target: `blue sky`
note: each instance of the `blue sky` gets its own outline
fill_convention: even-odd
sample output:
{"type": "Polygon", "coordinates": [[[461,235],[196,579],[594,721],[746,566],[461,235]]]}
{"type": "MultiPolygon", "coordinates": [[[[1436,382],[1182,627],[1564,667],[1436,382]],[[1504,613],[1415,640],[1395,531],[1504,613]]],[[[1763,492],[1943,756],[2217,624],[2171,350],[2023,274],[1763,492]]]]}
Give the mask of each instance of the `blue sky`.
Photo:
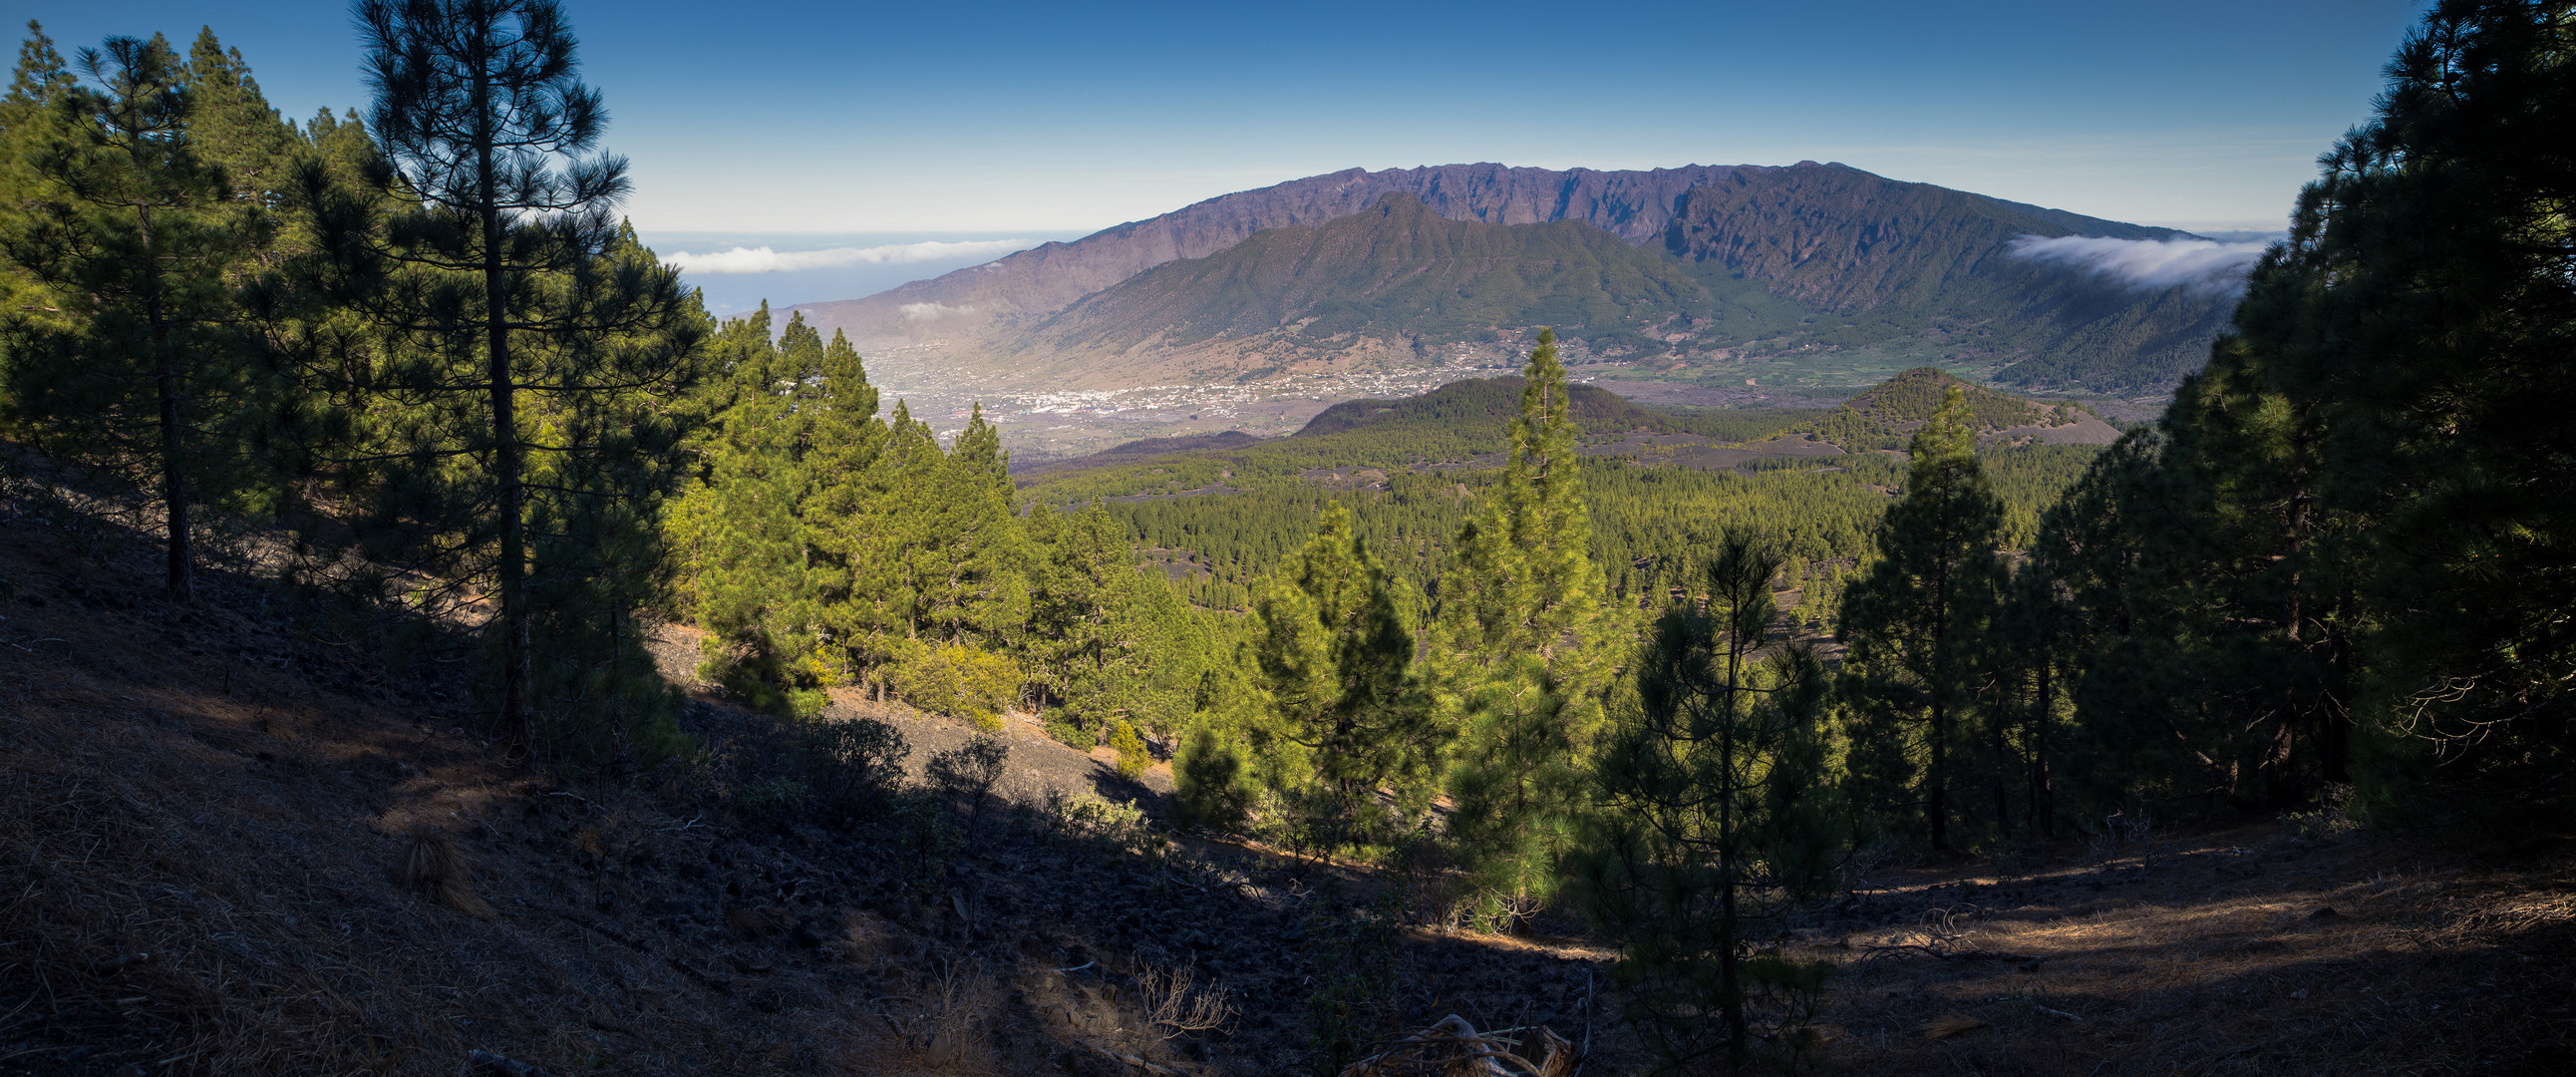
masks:
{"type": "MultiPolygon", "coordinates": [[[[609,147],[633,159],[635,222],[651,233],[1059,236],[1150,216],[1202,198],[1326,171],[1490,160],[1519,165],[1615,168],[1818,160],[2111,218],[2204,229],[2274,227],[2329,142],[2365,115],[2384,61],[2424,5],[2416,1],[2035,3],[1360,4],[979,4],[619,3],[567,0],[589,77],[612,109],[609,147]]],[[[292,116],[362,103],[357,47],[342,3],[9,0],[12,25],[37,17],[66,49],[114,33],[167,32],[183,43],[203,23],[243,51],[273,100],[292,116]]]]}

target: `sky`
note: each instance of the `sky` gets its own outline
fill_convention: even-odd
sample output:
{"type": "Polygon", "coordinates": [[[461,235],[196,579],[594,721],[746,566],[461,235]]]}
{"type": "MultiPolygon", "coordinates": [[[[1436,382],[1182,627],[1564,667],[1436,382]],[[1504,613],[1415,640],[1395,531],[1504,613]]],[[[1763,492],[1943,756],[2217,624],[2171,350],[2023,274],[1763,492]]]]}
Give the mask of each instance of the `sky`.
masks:
{"type": "MultiPolygon", "coordinates": [[[[1354,166],[1375,169],[1461,162],[1612,169],[1815,160],[2108,218],[2208,232],[2275,230],[2332,140],[2365,117],[2387,58],[2426,5],[2420,0],[2159,0],[2153,3],[1951,2],[1520,4],[902,4],[566,2],[588,78],[613,116],[605,145],[631,159],[630,216],[657,246],[763,236],[773,252],[1072,237],[1226,193],[1354,166]]],[[[364,104],[357,42],[342,2],[0,1],[15,25],[36,17],[66,50],[113,33],[167,32],[183,46],[202,24],[243,52],[269,96],[291,118],[364,104]]],[[[962,263],[955,257],[848,263],[840,268],[885,277],[962,263]]]]}

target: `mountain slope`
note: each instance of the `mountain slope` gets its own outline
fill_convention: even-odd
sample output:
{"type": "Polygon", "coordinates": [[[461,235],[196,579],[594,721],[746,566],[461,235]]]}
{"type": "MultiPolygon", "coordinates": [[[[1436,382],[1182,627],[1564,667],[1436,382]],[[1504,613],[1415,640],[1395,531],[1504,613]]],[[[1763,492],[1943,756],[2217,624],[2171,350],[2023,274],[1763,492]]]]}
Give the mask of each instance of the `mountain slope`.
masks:
{"type": "Polygon", "coordinates": [[[1070,243],[1053,243],[867,298],[800,306],[819,327],[844,329],[862,343],[980,323],[991,318],[1050,313],[1170,260],[1207,257],[1273,227],[1316,225],[1364,210],[1392,191],[1413,194],[1444,218],[1516,225],[1578,219],[1609,231],[1634,244],[1660,238],[1683,191],[1720,177],[1783,170],[1758,166],[1692,166],[1644,171],[1550,170],[1483,163],[1373,171],[1350,169],[1213,198],[1154,218],[1120,225],[1070,243]]]}
{"type": "Polygon", "coordinates": [[[1301,351],[1344,349],[1355,338],[1408,341],[1411,347],[1489,337],[1498,328],[1546,324],[1598,348],[1619,340],[1643,347],[1641,332],[1680,318],[1701,322],[1732,321],[1738,334],[1793,324],[1800,311],[1742,285],[1723,296],[1677,260],[1629,245],[1610,232],[1575,221],[1510,226],[1446,220],[1410,194],[1390,193],[1366,211],[1316,227],[1292,226],[1268,230],[1210,257],[1169,262],[1091,296],[1030,329],[1025,347],[1055,353],[1127,352],[1147,345],[1170,352],[1222,341],[1266,356],[1273,365],[1301,351]]]}
{"type": "Polygon", "coordinates": [[[1017,452],[1056,456],[1174,432],[1284,434],[1334,400],[1395,396],[1518,366],[1539,326],[1558,328],[1571,364],[1621,364],[1593,375],[1720,388],[1761,401],[1765,390],[1856,389],[1914,365],[1938,364],[1984,381],[2042,390],[2154,394],[2200,365],[2233,304],[2232,282],[2218,278],[2158,289],[2138,287],[2107,269],[2144,250],[2118,246],[2194,240],[2178,233],[1881,177],[1843,166],[1804,162],[1786,167],[1702,166],[1646,172],[1557,171],[1480,165],[1330,174],[1235,194],[859,300],[794,307],[820,329],[846,331],[869,358],[870,374],[919,413],[965,419],[979,400],[1017,452]],[[2042,257],[2024,257],[2029,242],[2058,244],[2042,257]]]}
{"type": "Polygon", "coordinates": [[[1838,164],[1800,166],[1757,177],[1719,176],[1684,193],[1661,240],[1671,253],[1694,262],[1718,262],[1731,271],[1767,282],[1774,292],[1833,313],[1938,301],[1946,285],[1977,275],[2015,272],[2032,264],[2009,254],[2007,244],[2019,237],[2095,236],[2135,240],[2183,238],[2184,233],[2093,218],[1925,184],[1896,181],[1838,164]]]}
{"type": "Polygon", "coordinates": [[[2118,391],[2169,384],[2198,366],[2235,305],[2234,291],[2198,284],[2149,289],[2017,255],[2016,240],[2081,235],[2126,240],[2188,239],[2172,230],[2124,224],[1924,184],[1898,182],[1840,165],[1827,165],[1759,178],[1722,177],[1683,194],[1663,241],[1672,255],[1763,281],[1773,293],[1837,314],[1871,313],[1888,330],[1939,340],[1957,353],[2002,359],[2001,380],[2030,387],[2080,383],[2096,389],[2118,391]]]}
{"type": "MultiPolygon", "coordinates": [[[[1525,383],[1519,376],[1460,380],[1428,392],[1396,399],[1351,399],[1326,408],[1290,437],[1268,439],[1189,437],[1140,440],[1092,455],[1015,467],[1012,475],[1026,495],[1061,505],[1095,498],[1222,495],[1281,481],[1309,481],[1371,467],[1385,471],[1499,468],[1525,383]]],[[[1908,434],[1937,410],[1949,385],[1964,388],[1971,427],[1984,445],[2101,445],[2116,439],[2117,431],[2077,406],[2035,401],[1967,383],[1937,368],[1904,371],[1831,410],[1734,409],[1709,415],[1677,415],[1650,410],[1595,385],[1571,384],[1571,411],[1586,441],[1585,455],[1625,456],[1643,465],[1726,469],[1760,458],[1804,458],[1904,447],[1908,434]]]]}

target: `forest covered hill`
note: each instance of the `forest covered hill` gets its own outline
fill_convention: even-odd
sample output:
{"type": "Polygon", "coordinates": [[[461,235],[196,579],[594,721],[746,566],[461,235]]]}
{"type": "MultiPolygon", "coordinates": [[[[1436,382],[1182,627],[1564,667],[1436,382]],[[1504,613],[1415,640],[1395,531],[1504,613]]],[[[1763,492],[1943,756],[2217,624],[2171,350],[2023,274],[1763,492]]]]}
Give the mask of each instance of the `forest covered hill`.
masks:
{"type": "MultiPolygon", "coordinates": [[[[2113,432],[2082,412],[1974,386],[1927,367],[1889,380],[1835,409],[1715,409],[1688,415],[1649,410],[1592,386],[1568,385],[1568,401],[1596,525],[1594,556],[1612,566],[1612,591],[1626,601],[1657,592],[1690,567],[1729,526],[1757,526],[1778,537],[1799,560],[1787,585],[1802,590],[1798,616],[1803,631],[1824,631],[1843,574],[1866,553],[1866,538],[1904,475],[1903,459],[1877,450],[1902,446],[1954,387],[1963,391],[2004,507],[2004,539],[2027,543],[2042,510],[2078,477],[2113,432]],[[2041,443],[2040,430],[2072,435],[2056,444],[2041,443]]],[[[1415,397],[1338,403],[1291,437],[1208,444],[1205,438],[1144,439],[1089,457],[1013,469],[1021,500],[1073,511],[1095,502],[1119,521],[1192,602],[1210,609],[1247,609],[1253,589],[1302,541],[1306,522],[1328,501],[1348,504],[1358,529],[1388,557],[1391,571],[1414,586],[1430,588],[1451,563],[1453,536],[1497,479],[1527,384],[1521,377],[1464,380],[1415,397]]]]}
{"type": "MultiPolygon", "coordinates": [[[[1369,427],[1433,425],[1491,429],[1496,433],[1518,413],[1525,379],[1514,376],[1456,382],[1429,393],[1395,400],[1358,399],[1335,404],[1308,422],[1295,436],[1316,437],[1369,427]]],[[[1578,423],[1588,432],[1678,428],[1673,417],[1638,406],[1606,390],[1578,384],[1571,387],[1571,409],[1578,423]]]]}

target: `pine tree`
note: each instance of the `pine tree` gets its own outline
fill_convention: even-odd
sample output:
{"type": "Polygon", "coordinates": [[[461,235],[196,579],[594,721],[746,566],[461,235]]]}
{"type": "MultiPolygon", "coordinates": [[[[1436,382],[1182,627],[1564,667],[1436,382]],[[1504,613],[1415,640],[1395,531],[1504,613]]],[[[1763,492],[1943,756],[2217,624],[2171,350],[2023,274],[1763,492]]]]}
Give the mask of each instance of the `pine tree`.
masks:
{"type": "Polygon", "coordinates": [[[243,222],[268,227],[258,212],[271,197],[293,188],[293,170],[306,149],[292,125],[284,121],[264,97],[240,51],[223,47],[209,28],[203,28],[191,47],[185,76],[191,102],[189,138],[201,158],[223,170],[240,209],[256,215],[243,222]]]}
{"type": "Polygon", "coordinates": [[[1417,793],[1432,761],[1427,709],[1411,670],[1415,643],[1408,617],[1383,566],[1356,532],[1349,508],[1335,500],[1321,514],[1315,535],[1254,601],[1253,650],[1263,689],[1272,703],[1277,738],[1295,747],[1308,762],[1317,791],[1305,823],[1329,845],[1351,845],[1378,821],[1374,798],[1381,786],[1417,793]]]}
{"type": "Polygon", "coordinates": [[[847,510],[834,516],[817,540],[844,573],[825,616],[838,645],[873,686],[909,693],[916,705],[988,720],[1021,694],[1025,675],[1013,653],[1028,615],[1026,535],[1012,510],[1012,488],[997,431],[976,408],[951,453],[942,451],[935,433],[899,400],[878,448],[865,467],[837,478],[833,503],[847,510]]]}
{"type": "Polygon", "coordinates": [[[687,606],[708,633],[708,673],[737,697],[762,708],[795,715],[817,714],[843,663],[827,642],[834,608],[849,601],[850,572],[834,536],[858,508],[866,474],[886,438],[886,424],[876,416],[878,396],[856,352],[837,331],[829,346],[796,314],[772,342],[766,302],[753,315],[725,323],[714,338],[714,364],[724,376],[709,386],[710,404],[722,407],[720,419],[705,447],[703,475],[675,510],[668,528],[686,561],[681,571],[687,606]]]}
{"type": "Polygon", "coordinates": [[[2324,174],[2301,193],[2289,237],[2255,270],[2237,320],[2238,336],[2211,363],[2298,418],[2315,439],[2314,505],[2292,518],[2278,550],[2301,575],[2286,581],[2281,648],[2306,682],[2287,685],[2284,720],[2316,777],[2335,783],[2355,753],[2371,760],[2374,797],[2421,795],[2424,783],[2462,781],[2504,791],[2517,823],[2576,811],[2576,784],[2565,779],[2576,758],[2576,630],[2564,613],[2576,604],[2576,512],[2565,492],[2571,457],[2567,409],[2576,401],[2576,291],[2569,207],[2576,194],[2576,164],[2563,133],[2576,121],[2576,6],[2561,0],[2447,0],[2435,7],[2392,59],[2374,117],[2319,160],[2324,174]],[[2366,718],[2367,745],[2349,744],[2350,714],[2366,718]]]}
{"type": "Polygon", "coordinates": [[[6,326],[10,421],[64,461],[87,465],[157,506],[164,535],[166,589],[175,600],[191,598],[197,522],[191,511],[208,501],[242,508],[262,483],[250,458],[258,424],[255,398],[268,389],[239,331],[238,269],[265,242],[266,215],[252,208],[232,213],[233,192],[222,171],[199,156],[191,127],[194,106],[185,70],[164,41],[114,37],[79,54],[78,66],[94,86],[71,81],[34,25],[7,106],[7,144],[17,149],[28,196],[10,208],[0,255],[57,300],[58,317],[13,316],[6,326]]]}
{"type": "Polygon", "coordinates": [[[1911,436],[1905,492],[1881,520],[1874,539],[1877,561],[1845,591],[1839,637],[1849,644],[1844,687],[1860,717],[1854,767],[1883,788],[1909,787],[1921,807],[1928,843],[1936,850],[1950,849],[1954,763],[1975,699],[1980,663],[2004,570],[1995,548],[2001,523],[2001,505],[1987,485],[1965,417],[1961,391],[1952,385],[1939,412],[1911,436]]]}
{"type": "Polygon", "coordinates": [[[1449,787],[1459,806],[1450,823],[1489,894],[1522,907],[1551,890],[1556,856],[1563,850],[1588,754],[1600,734],[1611,656],[1603,641],[1625,631],[1592,554],[1590,520],[1582,486],[1569,391],[1552,331],[1543,331],[1526,367],[1519,415],[1510,426],[1510,451],[1503,479],[1480,516],[1459,532],[1454,569],[1441,582],[1434,640],[1434,682],[1460,745],[1449,787]]]}
{"type": "MultiPolygon", "coordinates": [[[[832,632],[858,668],[865,670],[893,665],[920,635],[927,575],[938,567],[927,563],[929,507],[938,496],[945,459],[929,426],[912,418],[907,401],[898,401],[889,418],[882,449],[866,470],[842,479],[849,487],[841,496],[850,511],[828,523],[829,531],[819,540],[849,571],[844,599],[828,611],[832,632]]],[[[871,673],[870,683],[883,686],[882,673],[871,673]]]]}
{"type": "Polygon", "coordinates": [[[2253,271],[2231,335],[2216,343],[2208,369],[2182,386],[2152,445],[2088,479],[2058,525],[2068,535],[2129,534],[2087,543],[2057,567],[2079,609],[2111,612],[2076,702],[2081,730],[2173,730],[2191,757],[2161,770],[2190,792],[2215,792],[2248,809],[2313,803],[2346,779],[2363,780],[2383,806],[2438,780],[2511,791],[2510,798],[2443,797],[2444,804],[2512,803],[2517,821],[2551,817],[2537,805],[2576,806],[2565,776],[2576,637],[2560,612],[2576,602],[2566,571],[2576,514],[2565,507],[2566,407],[2576,394],[2564,357],[2576,341],[2576,288],[2566,271],[2571,166],[2563,136],[2576,92],[2564,0],[2450,0],[2436,6],[2394,58],[2375,116],[2320,159],[2324,174],[2301,193],[2288,236],[2253,271]],[[2148,683],[2180,705],[2138,697],[2148,683]]]}
{"type": "Polygon", "coordinates": [[[668,267],[618,253],[633,246],[613,211],[629,187],[622,158],[592,155],[606,118],[598,95],[579,81],[575,39],[557,4],[543,0],[365,0],[356,7],[376,100],[367,126],[383,151],[372,167],[376,200],[331,195],[313,167],[302,176],[319,239],[315,275],[328,302],[362,312],[377,332],[374,368],[348,375],[333,389],[366,414],[347,425],[367,442],[338,458],[361,482],[378,558],[428,558],[453,586],[486,587],[498,608],[489,633],[497,667],[499,723],[520,753],[538,750],[531,631],[539,614],[528,583],[536,571],[608,572],[602,548],[549,547],[572,562],[539,566],[531,533],[539,518],[591,514],[580,530],[612,516],[641,528],[659,508],[655,486],[677,476],[678,438],[698,418],[665,405],[691,399],[706,320],[668,267]],[[537,469],[574,486],[532,486],[537,469]]]}
{"type": "Polygon", "coordinates": [[[2057,837],[2055,758],[2062,748],[2061,712],[2067,675],[2074,672],[2070,610],[2058,599],[2055,579],[2035,558],[2012,572],[1990,638],[1994,646],[1986,664],[1991,673],[1989,732],[1994,742],[1990,775],[1998,824],[2009,831],[2012,781],[2020,780],[2021,812],[2029,836],[2047,840],[2057,837]],[[2021,766],[2018,776],[2008,772],[2003,743],[2008,736],[2018,744],[2021,766]]]}
{"type": "Polygon", "coordinates": [[[1176,735],[1194,710],[1194,695],[1211,663],[1206,628],[1183,603],[1160,572],[1139,568],[1129,538],[1097,503],[1080,513],[1066,514],[1035,505],[1024,524],[1031,552],[1028,572],[1029,616],[1020,640],[1035,681],[1053,700],[1059,731],[1084,744],[1114,736],[1117,723],[1162,736],[1176,735]]]}
{"type": "Polygon", "coordinates": [[[822,700],[819,681],[799,665],[816,652],[817,594],[809,569],[808,535],[802,515],[806,480],[794,434],[794,398],[776,387],[766,305],[752,317],[726,322],[716,335],[714,351],[744,387],[722,412],[705,447],[705,474],[676,508],[667,526],[682,554],[690,613],[708,634],[706,676],[754,707],[790,714],[819,711],[822,700]]]}
{"type": "Polygon", "coordinates": [[[918,562],[922,605],[918,616],[925,630],[949,642],[977,642],[995,650],[1011,645],[1013,633],[1026,619],[1025,573],[1028,550],[1013,504],[1014,489],[1008,474],[1008,455],[1001,447],[999,430],[985,418],[978,403],[940,466],[932,512],[917,533],[929,540],[918,562]]]}
{"type": "Polygon", "coordinates": [[[1781,560],[1742,532],[1731,532],[1700,576],[1707,604],[1687,601],[1666,608],[1635,661],[1635,689],[1594,769],[1596,808],[1587,819],[1586,839],[1570,864],[1578,905],[1622,952],[1612,978],[1627,990],[1631,1013],[1673,1069],[1688,1070],[1721,1051],[1738,1068],[1749,1054],[1744,958],[1758,925],[1824,888],[1846,842],[1826,779],[1825,674],[1811,652],[1797,647],[1766,663],[1756,660],[1775,614],[1769,587],[1781,560]]]}

